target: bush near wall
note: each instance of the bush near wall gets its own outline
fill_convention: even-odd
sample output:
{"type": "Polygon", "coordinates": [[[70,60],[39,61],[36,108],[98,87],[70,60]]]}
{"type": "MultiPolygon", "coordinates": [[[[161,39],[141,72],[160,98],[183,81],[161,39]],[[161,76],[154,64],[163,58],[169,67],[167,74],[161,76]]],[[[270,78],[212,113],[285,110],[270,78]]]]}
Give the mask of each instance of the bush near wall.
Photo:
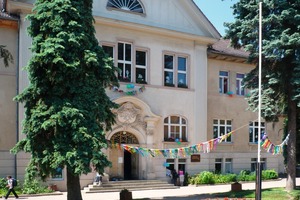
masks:
{"type": "MultiPolygon", "coordinates": [[[[255,172],[251,172],[248,170],[242,170],[238,175],[234,174],[216,174],[212,172],[206,171],[204,171],[200,173],[193,176],[189,176],[189,178],[188,183],[193,185],[206,184],[215,184],[226,183],[230,183],[238,181],[254,181],[256,180],[256,176],[255,172]]],[[[278,173],[274,170],[263,170],[262,173],[262,180],[278,179],[278,173]]]]}

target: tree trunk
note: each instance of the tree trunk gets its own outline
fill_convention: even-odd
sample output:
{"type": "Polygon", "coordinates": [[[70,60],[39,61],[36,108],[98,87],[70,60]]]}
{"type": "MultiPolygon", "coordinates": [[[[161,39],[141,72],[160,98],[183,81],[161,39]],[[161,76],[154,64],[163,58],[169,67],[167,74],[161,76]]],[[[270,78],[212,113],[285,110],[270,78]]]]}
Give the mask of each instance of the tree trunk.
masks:
{"type": "Polygon", "coordinates": [[[82,200],[82,196],[81,192],[80,181],[79,175],[75,175],[73,174],[71,169],[67,168],[67,200],[82,200]]]}
{"type": "Polygon", "coordinates": [[[286,190],[289,191],[294,190],[296,187],[296,140],[297,128],[296,130],[297,122],[297,106],[296,102],[291,99],[292,93],[291,88],[293,87],[289,87],[288,92],[288,128],[289,138],[287,146],[287,173],[286,190]]]}

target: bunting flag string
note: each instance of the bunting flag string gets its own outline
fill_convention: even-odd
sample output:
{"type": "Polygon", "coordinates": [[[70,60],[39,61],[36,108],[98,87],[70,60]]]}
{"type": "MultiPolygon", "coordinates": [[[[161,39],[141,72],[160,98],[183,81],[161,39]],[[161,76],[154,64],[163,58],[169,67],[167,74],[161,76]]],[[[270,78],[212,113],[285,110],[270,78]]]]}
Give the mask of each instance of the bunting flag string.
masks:
{"type": "MultiPolygon", "coordinates": [[[[108,140],[108,147],[113,148],[117,148],[120,150],[125,150],[131,153],[138,153],[144,157],[149,156],[153,157],[176,158],[182,158],[187,157],[195,153],[209,153],[214,150],[216,150],[218,144],[223,142],[226,138],[230,137],[233,133],[242,128],[242,127],[239,128],[221,136],[202,143],[196,144],[189,146],[176,148],[164,149],[154,149],[132,146],[125,144],[120,144],[112,143],[108,140]]],[[[289,133],[286,137],[282,143],[278,145],[274,145],[268,138],[267,134],[264,134],[261,141],[261,145],[268,153],[272,153],[274,155],[281,154],[283,150],[283,146],[287,144],[289,137],[289,133]]]]}

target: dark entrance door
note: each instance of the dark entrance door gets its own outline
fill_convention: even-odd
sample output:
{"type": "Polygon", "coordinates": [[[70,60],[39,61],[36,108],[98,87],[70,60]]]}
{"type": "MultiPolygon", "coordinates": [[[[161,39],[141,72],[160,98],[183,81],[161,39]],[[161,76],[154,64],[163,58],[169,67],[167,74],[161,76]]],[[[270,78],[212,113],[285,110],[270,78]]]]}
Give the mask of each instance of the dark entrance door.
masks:
{"type": "Polygon", "coordinates": [[[125,150],[124,151],[124,180],[128,180],[132,179],[131,168],[132,170],[131,161],[131,153],[125,150]]]}

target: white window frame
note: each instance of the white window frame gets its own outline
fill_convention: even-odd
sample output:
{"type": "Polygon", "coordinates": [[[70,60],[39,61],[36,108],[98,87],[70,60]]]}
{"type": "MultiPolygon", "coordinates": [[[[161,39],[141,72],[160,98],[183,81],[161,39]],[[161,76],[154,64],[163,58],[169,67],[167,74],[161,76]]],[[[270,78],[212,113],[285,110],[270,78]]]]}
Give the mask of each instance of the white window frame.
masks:
{"type": "Polygon", "coordinates": [[[118,52],[116,57],[117,61],[117,66],[119,69],[119,64],[122,64],[122,74],[118,74],[118,79],[122,82],[133,82],[133,48],[133,44],[129,42],[119,41],[118,40],[117,47],[117,52],[118,52]],[[130,61],[126,60],[126,45],[130,45],[130,61]],[[123,48],[122,53],[123,51],[123,59],[119,59],[119,44],[123,44],[124,45],[123,48]],[[126,70],[126,65],[130,65],[130,70],[127,75],[126,70]],[[128,79],[128,81],[124,81],[127,79],[128,79]],[[129,76],[131,77],[128,77],[129,76]]]}
{"type": "Polygon", "coordinates": [[[184,54],[169,52],[164,52],[163,55],[163,82],[164,86],[166,86],[178,88],[188,88],[189,86],[189,56],[184,54]],[[172,69],[169,69],[165,68],[165,56],[169,56],[173,57],[173,64],[172,69]],[[184,58],[186,62],[185,65],[186,70],[179,70],[179,64],[178,59],[180,58],[184,58]],[[170,83],[166,83],[166,79],[165,74],[167,72],[172,72],[173,74],[173,76],[171,77],[173,81],[170,83]],[[180,74],[184,74],[186,78],[186,81],[180,85],[178,78],[179,73],[180,74]]]}
{"type": "Polygon", "coordinates": [[[147,84],[148,82],[148,70],[149,50],[145,48],[142,48],[138,47],[136,48],[135,49],[135,53],[134,58],[135,56],[134,64],[135,62],[134,75],[134,80],[137,84],[138,83],[147,84]],[[136,62],[136,57],[137,51],[144,52],[145,52],[145,65],[138,65],[136,62]],[[139,82],[136,77],[137,68],[138,69],[144,69],[145,71],[145,77],[143,77],[144,81],[144,83],[143,82],[139,82]]]}
{"type": "MultiPolygon", "coordinates": [[[[258,122],[250,122],[249,125],[249,142],[252,143],[257,143],[258,141],[258,122]],[[251,139],[252,136],[252,141],[251,139]]],[[[265,122],[261,122],[261,137],[264,133],[265,131],[265,122]]]]}
{"type": "Polygon", "coordinates": [[[167,137],[166,139],[165,135],[166,137],[166,133],[164,132],[164,137],[165,137],[164,141],[169,141],[169,138],[173,138],[174,142],[177,139],[185,141],[189,140],[188,139],[187,126],[187,122],[186,118],[185,118],[181,116],[172,115],[167,117],[164,120],[164,131],[167,126],[167,132],[168,130],[167,137]],[[171,118],[173,117],[178,117],[179,119],[179,124],[171,123],[171,118]],[[185,129],[186,137],[187,138],[183,138],[183,129],[185,129]],[[175,131],[177,132],[172,132],[172,127],[175,127],[175,131]],[[184,119],[185,123],[184,125],[183,121],[184,119]],[[167,123],[165,122],[166,120],[167,118],[167,123]]]}
{"type": "Polygon", "coordinates": [[[245,89],[242,84],[242,82],[245,76],[245,74],[241,73],[236,73],[236,95],[243,96],[245,95],[245,89]],[[243,76],[243,78],[238,77],[239,75],[243,76]]]}
{"type": "Polygon", "coordinates": [[[225,170],[224,168],[225,172],[226,173],[232,173],[233,171],[233,164],[232,160],[234,159],[231,158],[225,158],[225,166],[224,164],[225,170]]]}
{"type": "Polygon", "coordinates": [[[140,14],[144,15],[145,14],[145,10],[143,4],[138,0],[108,0],[106,5],[107,9],[123,11],[124,12],[128,12],[136,14],[140,14]]]}
{"type": "Polygon", "coordinates": [[[225,94],[229,92],[229,82],[230,84],[229,77],[229,73],[230,75],[229,71],[219,71],[219,93],[221,94],[225,94]],[[222,72],[227,73],[227,75],[223,75],[220,73],[224,73],[222,72]],[[225,89],[225,82],[227,82],[227,86],[225,89]]]}
{"type": "MultiPolygon", "coordinates": [[[[213,119],[213,136],[214,138],[218,138],[232,131],[232,120],[224,119],[213,119]],[[225,133],[221,133],[221,128],[224,128],[225,129],[225,133]],[[224,121],[224,124],[221,123],[221,121],[224,121]],[[217,132],[217,136],[216,134],[217,132]]],[[[222,142],[232,142],[232,135],[228,137],[222,142]]]]}

